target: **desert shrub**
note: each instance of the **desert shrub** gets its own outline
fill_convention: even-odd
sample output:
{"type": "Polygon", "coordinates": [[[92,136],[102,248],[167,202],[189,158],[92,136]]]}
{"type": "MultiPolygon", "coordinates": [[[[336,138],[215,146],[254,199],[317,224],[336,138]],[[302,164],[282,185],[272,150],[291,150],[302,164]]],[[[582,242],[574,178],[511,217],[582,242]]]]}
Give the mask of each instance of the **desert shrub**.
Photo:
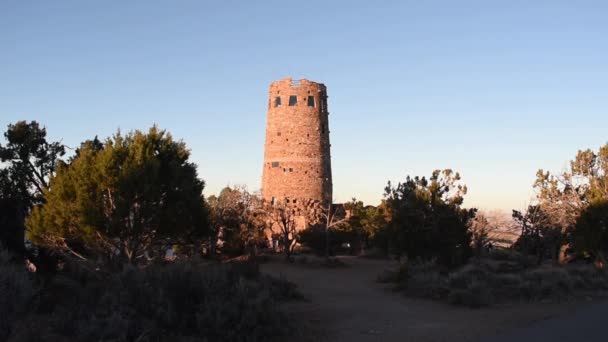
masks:
{"type": "Polygon", "coordinates": [[[525,300],[522,296],[522,289],[524,285],[524,281],[519,273],[494,273],[492,276],[490,285],[493,298],[492,300],[496,302],[519,301],[525,300]]]}
{"type": "Polygon", "coordinates": [[[469,263],[462,267],[447,274],[442,273],[431,263],[410,262],[402,265],[398,270],[384,272],[377,281],[396,283],[396,288],[411,296],[447,300],[450,304],[474,307],[479,307],[508,302],[532,302],[544,300],[557,301],[569,299],[581,294],[587,294],[591,291],[599,291],[608,289],[608,271],[595,269],[592,265],[572,265],[565,267],[546,265],[531,268],[525,267],[504,267],[505,263],[518,263],[501,257],[501,260],[483,259],[481,261],[469,263]]]}
{"type": "Polygon", "coordinates": [[[462,305],[475,308],[491,305],[494,301],[493,295],[487,285],[484,281],[473,278],[466,286],[465,288],[450,289],[447,299],[450,304],[457,305],[462,305]]]}
{"type": "Polygon", "coordinates": [[[128,341],[191,340],[214,341],[261,341],[282,339],[291,334],[294,326],[278,302],[298,297],[299,293],[292,283],[261,274],[256,265],[245,263],[217,264],[176,263],[164,265],[155,265],[142,269],[131,267],[100,280],[90,277],[86,279],[58,276],[48,290],[54,294],[46,316],[37,315],[23,325],[47,327],[40,332],[33,329],[24,329],[19,340],[55,340],[59,339],[83,341],[96,340],[128,341]]]}
{"type": "Polygon", "coordinates": [[[573,286],[571,277],[565,268],[550,266],[545,266],[521,274],[524,281],[524,297],[531,301],[550,298],[562,299],[562,298],[571,296],[573,293],[573,286]]]}
{"type": "Polygon", "coordinates": [[[455,305],[463,305],[471,307],[478,307],[490,305],[495,301],[490,289],[492,286],[493,281],[491,272],[486,268],[477,263],[472,263],[465,266],[447,276],[448,295],[447,298],[448,302],[455,305]]]}
{"type": "Polygon", "coordinates": [[[426,298],[437,299],[444,298],[447,292],[445,284],[445,279],[438,271],[434,270],[429,272],[416,272],[409,276],[406,282],[406,289],[408,293],[414,295],[426,298]]]}
{"type": "Polygon", "coordinates": [[[435,260],[415,260],[400,264],[398,271],[385,270],[377,279],[378,282],[385,283],[396,283],[395,289],[402,291],[411,296],[427,298],[440,299],[446,295],[446,278],[440,273],[440,269],[435,260]]]}
{"type": "Polygon", "coordinates": [[[537,258],[531,255],[521,253],[513,249],[499,248],[494,248],[489,254],[489,260],[501,261],[510,263],[510,265],[504,267],[511,267],[514,269],[511,271],[521,271],[521,270],[537,266],[538,265],[537,258]]]}
{"type": "Polygon", "coordinates": [[[569,265],[567,268],[569,273],[572,278],[573,285],[575,289],[582,290],[608,290],[608,271],[595,268],[596,267],[589,267],[589,265],[569,265]]]}
{"type": "Polygon", "coordinates": [[[448,278],[448,285],[452,288],[465,288],[471,285],[472,282],[487,282],[491,272],[484,267],[479,264],[475,263],[473,264],[468,264],[458,270],[451,273],[448,278]]]}
{"type": "Polygon", "coordinates": [[[0,246],[0,340],[5,341],[13,330],[15,322],[22,318],[27,312],[30,309],[37,292],[37,287],[34,281],[22,263],[16,263],[10,254],[0,246]]]}

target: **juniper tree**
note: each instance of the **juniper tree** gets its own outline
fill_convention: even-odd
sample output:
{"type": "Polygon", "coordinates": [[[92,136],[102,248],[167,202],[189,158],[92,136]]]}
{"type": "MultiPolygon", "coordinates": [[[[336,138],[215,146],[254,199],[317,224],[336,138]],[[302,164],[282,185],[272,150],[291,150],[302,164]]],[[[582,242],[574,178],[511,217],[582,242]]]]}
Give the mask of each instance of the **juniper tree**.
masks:
{"type": "Polygon", "coordinates": [[[51,178],[51,188],[43,192],[46,201],[45,205],[36,207],[27,221],[28,236],[33,242],[50,247],[57,251],[85,258],[92,257],[131,263],[151,257],[159,245],[190,243],[203,237],[207,232],[207,217],[202,194],[204,182],[197,177],[196,166],[189,161],[190,153],[183,142],[174,141],[170,134],[153,126],[148,133],[135,131],[123,136],[120,132],[105,141],[103,145],[91,143],[82,145],[77,156],[68,164],[60,165],[55,176],[51,178]]]}
{"type": "Polygon", "coordinates": [[[429,179],[417,177],[412,178],[408,176],[405,181],[394,186],[389,182],[385,190],[385,198],[390,214],[390,219],[385,233],[397,254],[404,253],[410,258],[436,259],[442,264],[449,267],[456,266],[464,262],[471,254],[471,235],[468,229],[468,223],[475,215],[476,209],[466,209],[460,208],[467,190],[466,186],[460,183],[460,175],[449,169],[434,171],[429,179]]]}

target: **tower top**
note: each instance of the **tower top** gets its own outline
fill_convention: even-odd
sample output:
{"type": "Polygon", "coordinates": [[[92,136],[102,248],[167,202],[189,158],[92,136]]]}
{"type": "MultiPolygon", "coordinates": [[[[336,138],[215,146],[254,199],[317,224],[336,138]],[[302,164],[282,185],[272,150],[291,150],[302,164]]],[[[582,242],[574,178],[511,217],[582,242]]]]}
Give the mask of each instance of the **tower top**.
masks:
{"type": "Polygon", "coordinates": [[[314,82],[307,79],[294,79],[291,77],[287,77],[280,80],[271,83],[270,88],[272,89],[278,87],[288,87],[293,88],[308,87],[312,86],[313,87],[318,87],[324,90],[327,88],[323,83],[314,82]]]}

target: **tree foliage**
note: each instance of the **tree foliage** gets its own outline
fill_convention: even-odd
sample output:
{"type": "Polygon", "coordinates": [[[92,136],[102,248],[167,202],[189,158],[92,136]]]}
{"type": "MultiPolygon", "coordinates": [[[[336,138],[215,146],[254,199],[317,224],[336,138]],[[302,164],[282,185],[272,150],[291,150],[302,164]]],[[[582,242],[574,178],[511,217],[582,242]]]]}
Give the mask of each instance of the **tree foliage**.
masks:
{"type": "Polygon", "coordinates": [[[572,231],[570,236],[573,248],[581,253],[585,256],[593,257],[599,265],[603,267],[606,263],[606,257],[608,254],[608,199],[601,201],[595,201],[588,206],[578,219],[575,227],[572,231]]]}
{"type": "Polygon", "coordinates": [[[33,206],[43,202],[42,192],[48,187],[48,179],[54,172],[60,159],[65,153],[65,147],[59,142],[48,142],[46,130],[35,121],[28,122],[20,121],[9,125],[4,135],[6,141],[4,145],[0,144],[0,205],[0,243],[4,244],[13,252],[19,254],[23,253],[24,231],[24,222],[26,216],[33,206]]]}
{"type": "Polygon", "coordinates": [[[390,214],[390,220],[387,227],[387,234],[394,250],[397,254],[404,253],[410,258],[419,258],[426,259],[437,258],[438,262],[449,267],[458,265],[464,262],[471,255],[471,235],[468,229],[468,221],[475,216],[476,209],[462,209],[461,205],[467,190],[466,186],[460,183],[460,175],[449,169],[434,171],[429,179],[416,177],[412,178],[408,176],[405,181],[394,186],[389,182],[385,190],[385,198],[390,214]]]}
{"type": "Polygon", "coordinates": [[[218,196],[210,196],[207,201],[210,211],[210,242],[212,253],[216,252],[215,251],[216,242],[219,237],[222,241],[222,252],[234,255],[243,253],[245,250],[255,255],[258,245],[263,244],[265,240],[264,232],[267,228],[266,215],[261,198],[258,196],[249,192],[245,187],[225,187],[218,196]]]}
{"type": "Polygon", "coordinates": [[[189,152],[183,142],[177,142],[166,132],[153,127],[146,133],[135,131],[123,136],[120,132],[105,141],[102,148],[99,144],[86,143],[82,145],[77,156],[68,164],[59,165],[56,176],[51,178],[50,189],[43,191],[47,204],[35,208],[27,222],[29,237],[33,242],[76,255],[93,255],[109,259],[133,262],[145,257],[150,258],[163,244],[176,243],[189,243],[203,237],[207,232],[207,217],[202,194],[204,182],[198,179],[195,165],[189,162],[189,152]]]}
{"type": "Polygon", "coordinates": [[[513,247],[517,250],[523,253],[536,256],[538,265],[548,258],[557,261],[559,257],[559,253],[560,247],[563,243],[562,227],[553,221],[550,215],[545,211],[541,205],[530,205],[524,213],[513,209],[512,217],[516,224],[520,229],[520,235],[513,247]]]}
{"type": "Polygon", "coordinates": [[[608,143],[595,152],[589,149],[579,151],[566,170],[558,174],[553,174],[543,170],[537,171],[537,177],[534,187],[537,191],[535,208],[538,229],[542,230],[541,234],[550,238],[549,242],[543,239],[542,244],[556,244],[550,249],[559,249],[559,261],[563,263],[566,259],[566,248],[570,244],[578,255],[592,254],[600,257],[598,250],[590,250],[591,246],[598,246],[588,242],[600,235],[602,223],[598,221],[594,222],[589,220],[599,219],[603,201],[608,201],[608,143]]]}

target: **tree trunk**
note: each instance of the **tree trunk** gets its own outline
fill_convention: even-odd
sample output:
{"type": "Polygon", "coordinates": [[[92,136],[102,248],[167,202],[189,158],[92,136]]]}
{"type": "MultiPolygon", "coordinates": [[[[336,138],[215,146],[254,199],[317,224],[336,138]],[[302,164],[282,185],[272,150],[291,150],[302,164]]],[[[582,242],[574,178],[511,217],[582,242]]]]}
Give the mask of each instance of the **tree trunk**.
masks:
{"type": "Polygon", "coordinates": [[[603,252],[602,251],[598,251],[596,254],[596,258],[595,259],[594,264],[597,269],[604,269],[604,268],[606,265],[606,259],[603,252]]]}
{"type": "Polygon", "coordinates": [[[209,236],[209,248],[208,255],[210,258],[214,258],[216,254],[217,242],[217,235],[215,234],[213,234],[209,236]]]}
{"type": "Polygon", "coordinates": [[[286,256],[286,260],[290,262],[292,261],[291,258],[291,246],[292,242],[289,238],[289,233],[285,233],[284,236],[284,251],[286,256]]]}
{"type": "Polygon", "coordinates": [[[563,244],[559,246],[558,255],[558,260],[557,260],[559,265],[566,265],[568,262],[567,249],[568,251],[569,245],[567,244],[563,244]]]}
{"type": "Polygon", "coordinates": [[[330,242],[329,233],[329,229],[326,225],[325,234],[325,258],[329,258],[330,254],[330,242]]]}

